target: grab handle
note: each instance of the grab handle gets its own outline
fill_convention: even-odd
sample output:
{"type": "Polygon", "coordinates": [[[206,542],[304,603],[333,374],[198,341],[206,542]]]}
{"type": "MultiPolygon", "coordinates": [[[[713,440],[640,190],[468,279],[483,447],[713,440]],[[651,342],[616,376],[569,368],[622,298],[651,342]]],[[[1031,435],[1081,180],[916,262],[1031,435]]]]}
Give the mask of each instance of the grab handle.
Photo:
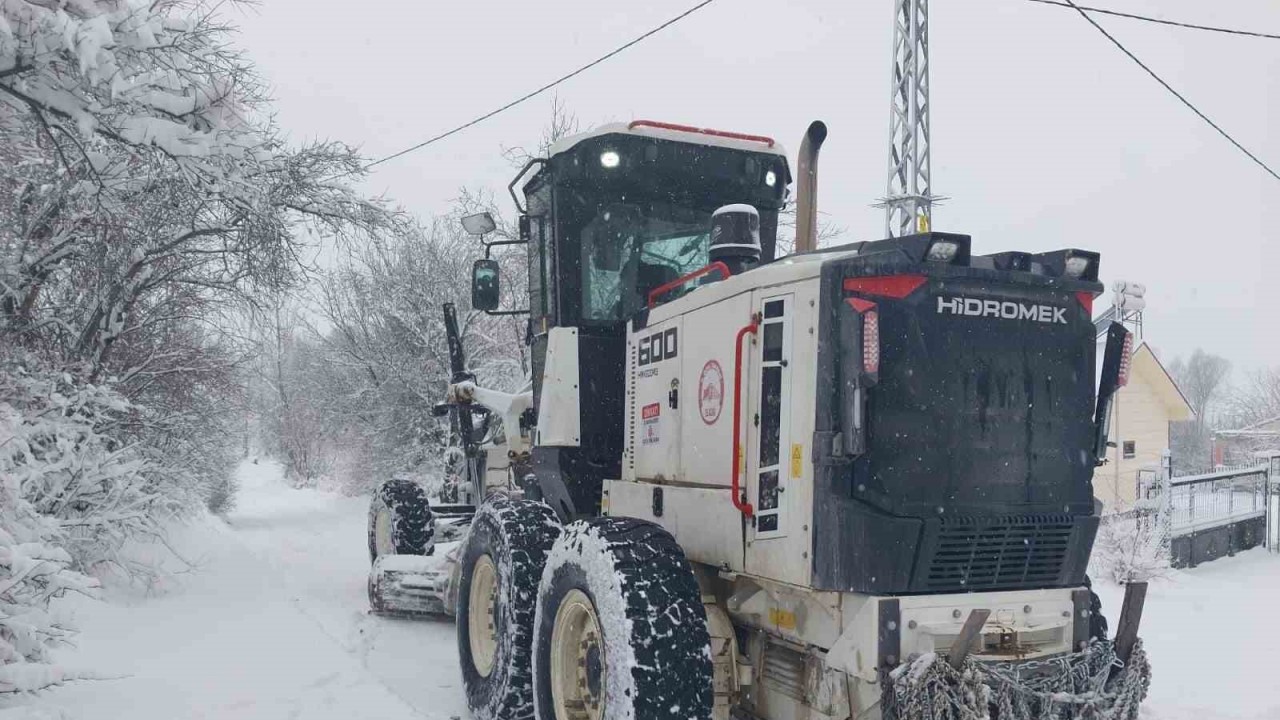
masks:
{"type": "Polygon", "coordinates": [[[742,355],[742,341],[747,334],[757,334],[760,324],[759,314],[753,314],[751,323],[741,328],[736,335],[735,348],[733,423],[733,461],[731,489],[733,505],[746,517],[751,518],[754,514],[754,506],[747,501],[743,492],[741,480],[741,395],[743,360],[742,355]]]}

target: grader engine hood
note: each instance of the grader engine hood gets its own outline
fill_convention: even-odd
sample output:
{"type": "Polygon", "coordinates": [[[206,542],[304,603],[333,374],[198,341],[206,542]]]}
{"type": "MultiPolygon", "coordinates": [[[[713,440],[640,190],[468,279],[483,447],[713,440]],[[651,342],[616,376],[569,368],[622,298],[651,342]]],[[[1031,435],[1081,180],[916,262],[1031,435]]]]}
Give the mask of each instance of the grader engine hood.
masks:
{"type": "Polygon", "coordinates": [[[1089,313],[1098,283],[1066,276],[1049,259],[1017,253],[969,259],[965,237],[962,251],[948,262],[920,261],[925,247],[888,249],[827,262],[822,271],[822,316],[817,386],[837,391],[818,393],[815,442],[814,579],[821,588],[867,592],[961,592],[970,590],[1063,587],[1081,582],[1096,527],[1091,480],[1093,470],[1094,330],[1089,313]]]}

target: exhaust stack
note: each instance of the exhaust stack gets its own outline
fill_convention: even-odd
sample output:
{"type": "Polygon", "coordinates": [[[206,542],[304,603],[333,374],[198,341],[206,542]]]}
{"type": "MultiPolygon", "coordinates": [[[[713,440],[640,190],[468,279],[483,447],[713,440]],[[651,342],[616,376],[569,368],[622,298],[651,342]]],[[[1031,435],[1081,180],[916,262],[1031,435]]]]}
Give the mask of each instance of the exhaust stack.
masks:
{"type": "Polygon", "coordinates": [[[817,243],[817,211],[816,202],[818,161],[820,149],[827,135],[827,128],[822,121],[814,121],[809,126],[800,147],[797,165],[797,213],[795,247],[797,253],[815,250],[817,243]]]}

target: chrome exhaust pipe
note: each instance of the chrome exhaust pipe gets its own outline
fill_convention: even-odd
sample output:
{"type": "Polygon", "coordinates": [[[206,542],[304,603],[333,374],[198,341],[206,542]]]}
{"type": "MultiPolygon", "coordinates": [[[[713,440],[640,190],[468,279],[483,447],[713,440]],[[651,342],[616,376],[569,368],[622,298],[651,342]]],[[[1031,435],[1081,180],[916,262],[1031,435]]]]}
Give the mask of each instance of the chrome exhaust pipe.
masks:
{"type": "Polygon", "coordinates": [[[818,161],[820,149],[827,135],[827,129],[823,121],[814,121],[809,126],[800,147],[797,163],[797,194],[795,252],[800,253],[815,250],[817,245],[817,207],[816,202],[818,161]]]}

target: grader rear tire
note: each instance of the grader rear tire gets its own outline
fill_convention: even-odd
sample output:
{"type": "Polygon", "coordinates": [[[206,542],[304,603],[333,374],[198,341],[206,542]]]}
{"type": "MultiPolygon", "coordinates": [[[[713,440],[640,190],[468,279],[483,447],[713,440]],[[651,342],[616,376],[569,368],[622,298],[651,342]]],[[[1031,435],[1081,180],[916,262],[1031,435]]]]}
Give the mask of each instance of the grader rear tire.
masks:
{"type": "Polygon", "coordinates": [[[665,529],[647,522],[626,518],[599,518],[567,525],[548,557],[538,594],[534,658],[534,698],[538,720],[610,720],[617,717],[641,720],[705,720],[711,718],[714,697],[709,636],[698,583],[679,545],[665,529]]]}
{"type": "Polygon", "coordinates": [[[545,558],[561,529],[553,511],[545,504],[494,494],[477,510],[460,556],[461,570],[458,589],[456,623],[461,672],[468,703],[474,720],[523,720],[532,717],[532,641],[536,594],[545,558]]]}

